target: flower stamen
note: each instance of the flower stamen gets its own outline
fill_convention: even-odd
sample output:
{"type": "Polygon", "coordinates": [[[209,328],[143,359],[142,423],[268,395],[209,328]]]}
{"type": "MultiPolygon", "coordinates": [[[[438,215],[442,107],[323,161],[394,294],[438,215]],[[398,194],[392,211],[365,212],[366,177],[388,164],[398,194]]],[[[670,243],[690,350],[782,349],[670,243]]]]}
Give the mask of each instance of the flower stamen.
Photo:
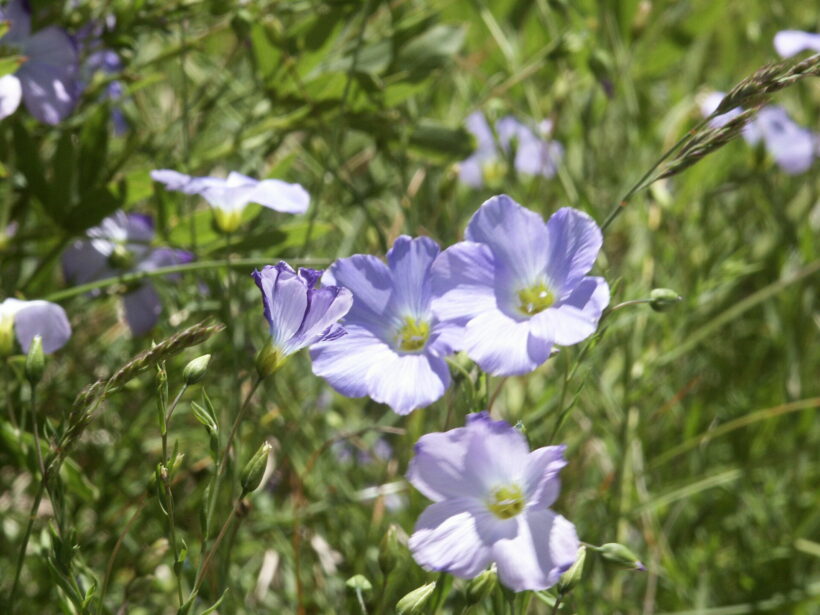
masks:
{"type": "Polygon", "coordinates": [[[513,484],[496,488],[492,492],[488,504],[488,509],[496,516],[501,519],[508,519],[517,515],[523,510],[525,503],[524,495],[521,489],[518,485],[513,484]]]}
{"type": "Polygon", "coordinates": [[[428,322],[408,316],[404,318],[404,323],[399,329],[396,335],[395,340],[397,349],[404,352],[417,352],[421,350],[425,347],[430,335],[430,327],[428,322]]]}
{"type": "Polygon", "coordinates": [[[533,316],[552,306],[555,302],[555,297],[549,288],[542,281],[530,287],[520,290],[517,294],[519,302],[518,308],[520,312],[527,316],[533,316]]]}

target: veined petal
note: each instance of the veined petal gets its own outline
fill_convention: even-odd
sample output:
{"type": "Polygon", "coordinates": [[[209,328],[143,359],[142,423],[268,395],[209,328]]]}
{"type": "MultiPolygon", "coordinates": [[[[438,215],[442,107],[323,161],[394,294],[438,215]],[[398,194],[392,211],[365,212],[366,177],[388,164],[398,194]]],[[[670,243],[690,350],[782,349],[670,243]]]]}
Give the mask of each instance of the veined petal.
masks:
{"type": "Polygon", "coordinates": [[[496,258],[501,260],[517,283],[528,284],[535,282],[541,277],[547,263],[549,238],[546,225],[538,214],[523,207],[506,195],[499,195],[486,201],[471,218],[466,233],[466,240],[488,245],[496,258]]]}
{"type": "Polygon", "coordinates": [[[393,284],[390,271],[386,265],[374,256],[361,254],[337,260],[329,269],[322,281],[346,287],[353,293],[353,306],[346,316],[345,324],[361,324],[375,331],[385,331],[388,325],[384,320],[390,298],[393,284]]]}
{"type": "Polygon", "coordinates": [[[309,206],[310,200],[309,194],[301,185],[294,183],[289,183],[275,179],[268,179],[258,182],[252,193],[250,201],[284,213],[300,214],[306,212],[309,206]]]}
{"type": "Polygon", "coordinates": [[[417,318],[427,318],[430,311],[431,288],[429,271],[440,250],[438,244],[430,238],[424,237],[413,238],[403,235],[396,239],[391,249],[386,255],[393,282],[390,309],[400,316],[411,316],[417,318]]]}
{"type": "Polygon", "coordinates": [[[251,201],[256,189],[256,185],[242,185],[231,187],[226,184],[222,185],[214,185],[216,184],[203,187],[198,191],[208,202],[212,206],[223,210],[227,212],[240,211],[251,201]]]}
{"type": "Polygon", "coordinates": [[[348,312],[353,302],[352,294],[347,288],[332,286],[318,289],[309,289],[308,294],[308,306],[298,334],[291,339],[283,350],[286,355],[317,342],[321,341],[327,330],[348,312]]]}
{"type": "Polygon", "coordinates": [[[22,88],[19,80],[13,73],[0,77],[0,119],[6,118],[15,112],[20,103],[22,95],[22,88]]]}
{"type": "Polygon", "coordinates": [[[418,408],[427,406],[441,398],[450,384],[450,373],[444,358],[431,356],[425,353],[400,355],[395,352],[390,358],[371,366],[366,379],[369,395],[376,401],[389,405],[394,412],[404,415],[418,408]]]}
{"type": "Polygon", "coordinates": [[[550,248],[546,270],[551,286],[559,293],[565,289],[573,289],[593,266],[601,247],[603,238],[599,227],[590,216],[576,209],[566,207],[560,209],[552,215],[547,223],[547,243],[550,248]]]}
{"type": "Polygon", "coordinates": [[[564,457],[565,445],[543,447],[532,451],[527,458],[524,482],[528,506],[537,509],[543,509],[552,505],[560,492],[560,482],[558,478],[558,473],[567,463],[564,457]]]}
{"type": "Polygon", "coordinates": [[[346,324],[346,334],[342,339],[334,341],[323,341],[310,346],[313,374],[323,378],[338,392],[349,397],[360,397],[368,395],[367,374],[373,366],[391,359],[394,353],[389,346],[367,329],[355,324],[346,324]]]}
{"type": "Polygon", "coordinates": [[[458,498],[435,503],[429,506],[419,518],[408,544],[415,560],[424,568],[449,573],[462,578],[473,578],[490,564],[492,552],[490,546],[482,540],[477,527],[477,517],[482,514],[482,505],[474,500],[467,498],[458,498]]]}
{"type": "Polygon", "coordinates": [[[469,462],[465,468],[465,474],[472,476],[472,482],[482,484],[483,490],[480,495],[488,494],[494,487],[516,484],[523,481],[528,464],[529,446],[523,434],[504,421],[492,421],[487,412],[468,415],[468,428],[474,434],[468,443],[467,458],[469,462]]]}
{"type": "Polygon", "coordinates": [[[150,171],[151,178],[156,182],[164,184],[168,190],[185,192],[187,187],[193,178],[189,175],[168,169],[159,169],[150,171]]]}
{"type": "Polygon", "coordinates": [[[70,282],[77,284],[84,284],[89,282],[114,276],[115,272],[108,265],[107,257],[93,246],[90,241],[82,240],[76,240],[66,249],[62,256],[62,266],[65,279],[70,282]]]}
{"type": "Polygon", "coordinates": [[[253,276],[263,295],[263,301],[265,309],[265,315],[270,325],[270,331],[273,343],[282,350],[290,339],[296,335],[303,321],[308,305],[307,293],[308,289],[303,279],[285,262],[281,262],[275,266],[265,266],[261,272],[254,271],[253,276]]]}
{"type": "Polygon", "coordinates": [[[575,561],[579,544],[574,526],[564,518],[548,510],[540,510],[528,509],[525,513],[515,518],[518,523],[518,533],[514,538],[499,540],[492,545],[492,559],[496,560],[500,582],[514,591],[546,589],[557,582],[561,574],[569,568],[575,561]]]}
{"type": "Polygon", "coordinates": [[[473,432],[465,426],[444,432],[433,432],[421,436],[414,448],[414,456],[410,462],[407,474],[408,481],[425,496],[434,501],[440,501],[448,498],[467,497],[479,497],[483,492],[483,482],[475,480],[474,474],[467,472],[467,451],[473,432]]]}
{"type": "Polygon", "coordinates": [[[38,334],[42,337],[43,351],[47,354],[54,352],[63,346],[71,336],[71,329],[64,309],[58,305],[44,300],[25,301],[9,298],[4,301],[2,306],[3,310],[12,314],[14,319],[14,327],[17,339],[24,353],[28,353],[33,338],[38,334]]]}
{"type": "Polygon", "coordinates": [[[464,344],[464,350],[483,370],[492,375],[503,376],[519,375],[531,372],[550,357],[551,343],[530,334],[530,321],[516,321],[496,308],[483,313],[470,321],[466,326],[464,344]]]}
{"type": "Polygon", "coordinates": [[[573,345],[591,336],[596,330],[603,311],[609,303],[609,286],[602,277],[585,277],[569,296],[553,306],[531,318],[531,333],[547,342],[562,345],[573,345]]]}
{"type": "Polygon", "coordinates": [[[497,304],[494,287],[496,264],[490,248],[483,244],[471,242],[460,242],[448,248],[438,256],[431,269],[431,283],[433,298],[430,306],[437,318],[442,321],[452,320],[463,323],[488,310],[495,309],[497,304]]]}
{"type": "Polygon", "coordinates": [[[123,297],[123,303],[125,318],[133,335],[139,336],[149,332],[156,324],[162,311],[161,299],[151,283],[145,283],[135,290],[127,293],[123,297]]]}

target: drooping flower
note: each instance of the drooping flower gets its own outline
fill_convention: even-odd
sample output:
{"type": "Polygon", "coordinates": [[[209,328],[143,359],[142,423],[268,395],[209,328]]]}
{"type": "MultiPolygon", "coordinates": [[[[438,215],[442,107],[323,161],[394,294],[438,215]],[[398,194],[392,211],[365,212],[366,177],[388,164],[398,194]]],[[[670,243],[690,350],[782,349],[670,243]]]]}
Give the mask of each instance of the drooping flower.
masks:
{"type": "Polygon", "coordinates": [[[784,58],[788,58],[807,50],[810,50],[816,53],[820,51],[820,34],[794,30],[785,30],[777,33],[774,38],[774,46],[778,54],[784,58]]]}
{"type": "Polygon", "coordinates": [[[553,127],[548,119],[539,124],[538,129],[540,136],[536,136],[532,129],[511,116],[503,117],[496,122],[497,141],[483,113],[476,111],[468,116],[466,123],[467,129],[476,137],[477,149],[471,156],[459,164],[459,177],[462,182],[474,188],[479,188],[500,178],[504,171],[504,158],[514,148],[515,153],[514,164],[516,171],[524,175],[539,175],[549,178],[554,176],[563,153],[563,147],[559,142],[546,139],[553,127]]]}
{"type": "Polygon", "coordinates": [[[15,337],[23,353],[28,353],[31,342],[36,335],[41,335],[43,350],[46,354],[54,352],[63,346],[71,336],[71,329],[64,309],[58,305],[44,300],[25,301],[12,298],[8,298],[0,303],[0,356],[6,356],[13,353],[15,337]]]}
{"type": "Polygon", "coordinates": [[[437,320],[430,309],[432,299],[430,269],[439,252],[439,246],[430,238],[399,236],[387,256],[387,265],[374,256],[361,254],[337,260],[325,275],[327,280],[350,289],[354,296],[353,307],[343,321],[348,334],[337,344],[318,344],[311,349],[314,374],[324,378],[340,393],[349,397],[369,396],[376,401],[387,404],[397,413],[406,414],[417,408],[429,405],[441,397],[450,384],[450,375],[445,357],[453,352],[453,335],[459,335],[460,327],[437,320]]]}
{"type": "Polygon", "coordinates": [[[12,0],[8,5],[0,9],[0,20],[9,21],[9,30],[0,40],[0,47],[8,49],[20,57],[21,64],[15,73],[0,77],[0,120],[12,114],[17,108],[22,98],[30,113],[41,122],[56,125],[71,113],[77,101],[79,88],[77,83],[78,61],[76,48],[70,36],[60,28],[51,26],[31,34],[31,15],[25,0],[12,0]]]}
{"type": "Polygon", "coordinates": [[[168,190],[199,195],[206,199],[214,209],[217,223],[224,232],[231,232],[238,228],[244,208],[252,202],[280,212],[297,214],[304,213],[308,209],[310,198],[306,190],[299,184],[292,184],[276,179],[257,180],[236,172],[230,172],[226,179],[211,177],[194,177],[171,170],[164,169],[151,171],[152,179],[165,185],[168,190]]]}
{"type": "MultiPolygon", "coordinates": [[[[803,173],[811,167],[818,148],[818,137],[810,131],[797,125],[789,116],[785,109],[776,105],[768,105],[761,109],[744,128],[742,133],[745,141],[753,146],[762,141],[770,154],[780,168],[788,174],[796,174],[803,173]]],[[[705,96],[701,104],[701,112],[704,117],[709,116],[718,106],[724,95],[718,91],[705,96]]],[[[710,120],[710,126],[718,128],[743,111],[738,107],[710,120]]]]}
{"type": "Polygon", "coordinates": [[[265,266],[262,271],[254,270],[252,275],[261,292],[265,318],[269,325],[271,337],[266,355],[266,370],[273,372],[285,358],[301,349],[323,341],[335,340],[344,335],[346,331],[336,323],[349,311],[353,302],[352,295],[348,289],[332,285],[316,287],[322,272],[304,267],[295,272],[285,261],[273,266],[265,266]]]}
{"type": "Polygon", "coordinates": [[[468,579],[477,576],[494,561],[501,583],[514,591],[541,590],[554,585],[575,560],[579,544],[574,524],[550,510],[560,491],[559,471],[566,465],[563,446],[542,447],[531,452],[524,436],[504,421],[492,421],[487,412],[469,415],[465,427],[423,435],[415,446],[415,454],[410,463],[407,478],[419,491],[434,502],[419,517],[409,543],[414,558],[422,567],[468,579]]]}
{"type": "MultiPolygon", "coordinates": [[[[83,284],[131,272],[150,271],[164,267],[187,263],[193,260],[193,254],[183,250],[151,246],[154,235],[153,223],[150,216],[120,211],[105,219],[96,227],[90,229],[86,232],[87,238],[77,240],[63,253],[62,262],[65,278],[75,284],[83,284]]],[[[148,332],[156,323],[162,310],[160,298],[150,280],[138,283],[123,295],[125,318],[133,334],[140,335],[148,332]]]]}
{"type": "Polygon", "coordinates": [[[540,215],[521,206],[508,196],[500,195],[487,200],[473,216],[467,228],[466,240],[445,250],[432,267],[433,312],[440,321],[461,326],[465,330],[457,349],[463,350],[485,371],[493,375],[509,376],[530,372],[548,359],[554,345],[573,345],[592,335],[609,300],[609,288],[603,278],[587,276],[595,261],[602,243],[602,232],[591,217],[573,208],[560,208],[545,224],[540,215]]]}

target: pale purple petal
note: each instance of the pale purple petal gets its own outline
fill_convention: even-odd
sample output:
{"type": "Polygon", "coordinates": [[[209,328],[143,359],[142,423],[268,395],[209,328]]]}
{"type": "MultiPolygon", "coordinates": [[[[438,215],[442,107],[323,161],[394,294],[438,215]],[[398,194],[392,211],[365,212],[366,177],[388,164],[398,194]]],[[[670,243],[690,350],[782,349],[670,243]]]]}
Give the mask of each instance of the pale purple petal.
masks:
{"type": "Polygon", "coordinates": [[[28,37],[30,33],[30,9],[26,0],[12,0],[5,6],[0,8],[0,20],[11,22],[8,33],[2,38],[2,43],[16,44],[28,37]]]}
{"type": "Polygon", "coordinates": [[[27,109],[39,120],[51,124],[56,124],[69,115],[75,106],[77,97],[77,54],[75,46],[70,37],[62,29],[50,27],[39,31],[24,41],[22,52],[29,58],[18,70],[16,74],[21,83],[23,96],[27,109]]]}
{"type": "Polygon", "coordinates": [[[431,331],[427,346],[427,350],[434,355],[444,357],[459,351],[464,346],[464,325],[455,321],[440,321],[435,323],[431,331]]]}
{"type": "Polygon", "coordinates": [[[541,276],[548,258],[548,249],[549,239],[546,225],[538,214],[523,207],[506,195],[499,195],[486,201],[472,217],[467,227],[466,236],[467,240],[488,245],[496,258],[500,260],[516,281],[525,284],[533,283],[541,276]]]}
{"type": "Polygon", "coordinates": [[[313,289],[308,286],[308,306],[298,333],[286,344],[284,351],[288,354],[315,343],[328,339],[325,334],[332,333],[332,338],[336,339],[344,334],[344,329],[338,328],[331,332],[331,327],[348,312],[353,302],[352,295],[348,289],[336,286],[332,286],[318,289],[313,289]]]}
{"type": "Polygon", "coordinates": [[[368,372],[366,381],[370,397],[376,401],[389,405],[394,412],[404,415],[418,408],[427,406],[441,398],[450,384],[450,373],[444,358],[421,354],[395,354],[389,359],[373,365],[368,372]]]}
{"type": "Polygon", "coordinates": [[[160,268],[190,263],[194,260],[194,254],[186,250],[167,248],[157,248],[152,250],[145,258],[138,263],[137,270],[142,271],[149,271],[160,268]]]}
{"type": "Polygon", "coordinates": [[[223,185],[210,185],[198,191],[212,206],[228,212],[238,211],[243,209],[251,200],[256,189],[255,185],[248,184],[248,185],[233,186],[223,185]]]}
{"type": "Polygon", "coordinates": [[[262,292],[265,316],[270,325],[270,332],[274,344],[281,349],[298,332],[301,325],[308,306],[307,288],[304,282],[291,267],[282,261],[275,266],[265,266],[261,272],[254,271],[253,276],[257,285],[262,292]]]}
{"type": "Polygon", "coordinates": [[[477,518],[489,515],[481,503],[471,498],[458,498],[435,503],[429,506],[418,519],[413,533],[409,540],[408,545],[416,561],[424,568],[449,573],[461,578],[473,578],[489,565],[492,555],[491,543],[483,540],[479,533],[477,518]]]}
{"type": "Polygon", "coordinates": [[[553,177],[556,173],[563,154],[563,146],[556,141],[545,141],[534,137],[521,141],[516,152],[515,161],[516,170],[520,173],[531,175],[540,175],[547,178],[553,177]]]}
{"type": "Polygon", "coordinates": [[[167,190],[178,191],[188,193],[193,193],[188,191],[188,187],[193,178],[189,175],[168,169],[160,169],[150,171],[151,178],[156,182],[164,184],[167,190]]]}
{"type": "Polygon", "coordinates": [[[549,510],[528,509],[524,514],[514,517],[518,524],[518,532],[514,538],[497,540],[492,547],[492,558],[497,564],[499,579],[504,585],[515,591],[534,590],[542,590],[554,585],[562,574],[574,563],[579,543],[574,526],[565,519],[549,510]]]}
{"type": "Polygon", "coordinates": [[[796,174],[804,172],[811,167],[814,157],[814,136],[811,132],[797,125],[782,107],[771,105],[764,108],[758,113],[757,122],[768,150],[781,168],[789,174],[796,174]]]}
{"type": "Polygon", "coordinates": [[[570,295],[554,306],[534,316],[531,320],[533,334],[546,341],[560,345],[573,345],[591,336],[596,330],[603,311],[609,303],[609,287],[605,280],[599,277],[585,277],[574,289],[570,295]]]}
{"type": "Polygon", "coordinates": [[[525,374],[532,371],[549,358],[552,345],[541,338],[531,335],[529,321],[516,321],[496,308],[483,313],[470,321],[466,326],[464,344],[464,349],[470,358],[476,362],[485,372],[495,376],[508,376],[525,374]]]}
{"type": "Polygon", "coordinates": [[[413,238],[403,235],[396,239],[391,250],[387,254],[388,265],[391,271],[393,291],[389,308],[401,316],[425,317],[429,311],[430,299],[430,269],[440,250],[435,241],[426,237],[413,238]]]}
{"type": "Polygon", "coordinates": [[[489,158],[485,153],[476,153],[459,163],[458,167],[459,179],[462,183],[473,188],[480,188],[484,185],[483,176],[483,162],[489,158]]]}
{"type": "Polygon", "coordinates": [[[468,415],[468,427],[473,435],[468,444],[466,457],[469,461],[469,473],[473,475],[476,481],[481,483],[485,490],[481,495],[487,494],[495,487],[502,485],[517,484],[523,480],[528,466],[529,446],[524,435],[504,421],[492,421],[487,412],[468,415]]]}
{"type": "Polygon", "coordinates": [[[284,213],[300,214],[307,211],[310,201],[310,197],[307,191],[299,184],[289,183],[275,179],[267,179],[258,182],[250,196],[250,201],[284,213]]]}
{"type": "Polygon", "coordinates": [[[474,188],[480,188],[484,185],[483,168],[485,164],[498,158],[493,133],[482,112],[476,111],[469,115],[466,121],[467,130],[476,138],[476,150],[470,157],[459,163],[458,169],[460,182],[474,188]]]}
{"type": "Polygon", "coordinates": [[[83,284],[100,279],[111,277],[117,274],[108,264],[107,256],[96,249],[90,241],[84,240],[76,240],[66,249],[62,256],[62,266],[65,279],[73,284],[83,284]]]}
{"type": "Polygon", "coordinates": [[[20,103],[22,95],[22,89],[19,79],[14,75],[8,74],[0,78],[0,119],[6,118],[15,112],[20,103]]]}
{"type": "Polygon", "coordinates": [[[43,351],[47,354],[55,352],[67,342],[71,335],[71,328],[64,310],[61,306],[50,302],[40,300],[30,301],[22,301],[14,299],[8,299],[4,302],[7,309],[11,306],[11,310],[14,315],[14,327],[17,339],[24,353],[28,353],[33,338],[39,334],[42,338],[43,351]]]}
{"type": "Polygon", "coordinates": [[[467,130],[476,138],[477,149],[484,150],[495,149],[494,137],[491,128],[484,115],[481,111],[475,111],[468,116],[465,122],[467,130]]]}
{"type": "Polygon", "coordinates": [[[150,331],[156,324],[162,311],[161,299],[151,283],[145,283],[135,290],[127,293],[123,297],[123,303],[125,318],[133,335],[142,335],[150,331]]]}
{"type": "Polygon", "coordinates": [[[777,33],[774,38],[774,46],[778,54],[782,57],[786,58],[791,57],[806,50],[811,50],[815,52],[820,52],[820,34],[811,33],[797,30],[785,30],[777,33]]]}
{"type": "Polygon", "coordinates": [[[602,245],[603,238],[599,227],[590,216],[578,210],[566,207],[560,209],[551,216],[546,226],[548,253],[546,271],[550,286],[554,292],[562,293],[566,289],[573,289],[593,266],[602,245]]]}
{"type": "Polygon", "coordinates": [[[497,121],[495,125],[496,130],[501,147],[507,152],[514,141],[516,146],[519,147],[522,141],[535,138],[530,129],[512,116],[505,116],[497,121]]]}
{"type": "Polygon", "coordinates": [[[438,256],[431,269],[431,282],[433,297],[431,304],[433,312],[439,320],[454,320],[465,323],[471,318],[496,307],[494,283],[496,264],[490,248],[483,244],[468,242],[460,242],[448,248],[438,256]]]}
{"type": "Polygon", "coordinates": [[[388,325],[384,318],[390,298],[393,284],[390,271],[386,265],[374,256],[368,255],[356,255],[338,260],[330,267],[324,279],[347,288],[354,294],[353,306],[346,316],[345,324],[361,324],[375,331],[385,331],[388,325]]]}
{"type": "Polygon", "coordinates": [[[543,447],[535,450],[528,455],[524,477],[524,487],[529,507],[543,509],[552,505],[560,492],[560,481],[557,474],[567,463],[564,457],[565,445],[543,447]]]}
{"type": "Polygon", "coordinates": [[[348,397],[361,397],[368,394],[367,375],[372,366],[391,360],[395,353],[387,344],[367,329],[355,324],[346,324],[343,341],[323,341],[310,346],[313,373],[317,376],[324,378],[336,391],[348,397]]]}
{"type": "Polygon", "coordinates": [[[467,427],[462,427],[443,432],[435,432],[426,434],[420,437],[414,448],[414,456],[410,462],[407,474],[408,481],[425,496],[434,501],[440,501],[448,498],[467,497],[482,497],[484,493],[484,482],[471,471],[467,461],[467,451],[474,432],[467,427]]]}

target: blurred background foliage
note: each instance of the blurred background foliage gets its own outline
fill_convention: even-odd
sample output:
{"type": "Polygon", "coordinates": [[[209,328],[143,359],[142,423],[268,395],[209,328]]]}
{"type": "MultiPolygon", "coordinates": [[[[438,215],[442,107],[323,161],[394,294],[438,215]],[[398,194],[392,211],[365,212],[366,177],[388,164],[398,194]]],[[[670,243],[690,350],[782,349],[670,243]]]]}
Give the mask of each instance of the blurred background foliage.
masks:
{"type": "MultiPolygon", "coordinates": [[[[775,57],[771,38],[781,29],[818,30],[818,12],[812,2],[595,0],[384,0],[288,1],[102,0],[35,4],[38,24],[59,24],[74,33],[87,23],[107,24],[100,37],[123,61],[124,98],[113,102],[102,95],[112,76],[95,74],[73,116],[55,128],[38,123],[22,110],[0,123],[2,153],[0,295],[60,300],[75,329],[70,343],[52,358],[40,395],[46,420],[56,424],[81,387],[112,372],[139,351],[183,326],[211,316],[229,326],[206,347],[214,355],[207,379],[187,392],[169,430],[184,456],[173,475],[178,533],[190,549],[182,572],[192,581],[199,555],[201,501],[210,464],[208,437],[189,409],[206,389],[224,429],[253,380],[253,357],[267,336],[249,263],[325,264],[357,252],[383,254],[398,234],[429,235],[445,246],[461,238],[467,219],[485,198],[502,191],[545,216],[567,204],[602,220],[622,193],[700,117],[698,96],[730,86],[775,57]],[[58,257],[69,243],[118,208],[154,215],[160,244],[193,250],[204,267],[175,280],[157,279],[166,312],[151,337],[133,339],[117,315],[118,284],[95,296],[66,292],[58,257]],[[456,165],[475,147],[463,120],[477,108],[491,118],[549,119],[567,153],[555,179],[509,175],[479,191],[458,185],[456,165]],[[302,183],[312,196],[310,212],[298,218],[251,208],[240,231],[227,238],[215,232],[207,204],[154,186],[148,172],[166,167],[198,175],[241,173],[302,183]],[[120,106],[129,128],[117,136],[110,120],[112,105],[120,106]]],[[[403,419],[375,402],[341,398],[311,374],[307,355],[296,356],[259,392],[239,433],[238,466],[266,439],[274,445],[275,469],[221,552],[201,593],[203,609],[229,587],[219,612],[353,613],[359,609],[346,579],[363,573],[376,589],[364,595],[373,613],[435,576],[418,568],[405,552],[382,597],[378,546],[390,522],[409,532],[426,501],[402,480],[416,438],[425,432],[459,425],[487,386],[497,415],[524,424],[533,447],[561,441],[570,445],[558,508],[589,543],[622,542],[642,556],[649,573],[621,572],[588,555],[585,578],[561,613],[813,613],[820,602],[819,372],[820,186],[816,169],[791,177],[778,169],[764,151],[739,140],[691,169],[636,196],[607,234],[597,269],[613,286],[613,304],[647,296],[653,287],[672,287],[685,299],[665,314],[638,305],[609,314],[593,341],[570,348],[528,377],[474,383],[469,364],[442,401],[403,419]]],[[[83,589],[93,588],[93,612],[163,613],[177,609],[166,526],[152,483],[160,448],[151,373],[111,399],[76,447],[61,476],[72,546],[54,550],[47,505],[41,507],[23,577],[23,613],[73,612],[43,554],[59,552],[83,589]]],[[[0,419],[0,578],[10,579],[31,499],[34,462],[29,444],[0,419]]],[[[819,129],[820,82],[802,82],[776,96],[799,124],[819,129]]],[[[22,361],[12,359],[4,373],[6,406],[23,405],[22,361]]],[[[195,349],[167,364],[172,396],[195,349]]],[[[216,518],[228,513],[227,487],[216,518]]],[[[529,612],[551,612],[536,599],[529,612]]]]}

